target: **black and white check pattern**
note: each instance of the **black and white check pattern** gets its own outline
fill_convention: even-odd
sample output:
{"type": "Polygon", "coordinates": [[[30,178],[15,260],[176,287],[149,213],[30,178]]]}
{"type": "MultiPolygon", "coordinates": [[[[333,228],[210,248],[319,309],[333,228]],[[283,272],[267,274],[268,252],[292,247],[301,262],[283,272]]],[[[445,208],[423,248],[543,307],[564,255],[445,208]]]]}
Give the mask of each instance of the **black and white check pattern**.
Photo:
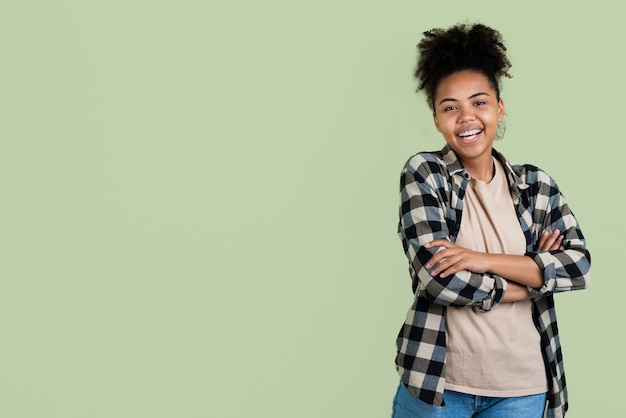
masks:
{"type": "MultiPolygon", "coordinates": [[[[401,199],[398,232],[408,259],[413,291],[416,296],[398,336],[396,365],[402,381],[412,395],[428,403],[438,406],[445,405],[443,400],[446,353],[445,324],[446,306],[472,306],[479,310],[488,311],[501,302],[506,288],[506,281],[501,277],[488,273],[481,274],[465,271],[443,278],[431,275],[424,266],[437,249],[426,249],[423,245],[435,239],[443,238],[455,242],[461,222],[464,196],[470,176],[447,145],[442,151],[418,153],[409,159],[401,174],[401,199]]],[[[590,274],[590,256],[578,223],[554,181],[543,171],[531,165],[512,166],[494,149],[494,156],[500,160],[506,169],[512,197],[527,244],[527,253],[544,271],[544,286],[530,291],[540,296],[533,299],[533,318],[540,335],[549,384],[547,418],[563,417],[568,407],[561,349],[558,333],[553,293],[587,288],[590,274]],[[564,235],[563,250],[544,252],[535,251],[541,233],[546,229],[553,230],[558,228],[564,235]]]]}

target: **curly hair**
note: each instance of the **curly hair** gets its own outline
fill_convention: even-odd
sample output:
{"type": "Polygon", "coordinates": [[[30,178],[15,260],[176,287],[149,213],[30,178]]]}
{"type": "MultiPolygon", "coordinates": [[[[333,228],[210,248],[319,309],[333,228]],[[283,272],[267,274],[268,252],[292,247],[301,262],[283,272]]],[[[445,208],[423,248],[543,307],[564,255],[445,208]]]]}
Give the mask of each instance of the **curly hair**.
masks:
{"type": "Polygon", "coordinates": [[[500,98],[500,80],[502,76],[512,77],[508,71],[512,64],[506,56],[506,48],[499,32],[487,26],[478,24],[458,24],[447,29],[436,28],[423,33],[424,36],[418,44],[419,57],[415,75],[419,82],[417,91],[424,90],[430,107],[434,110],[434,102],[436,90],[441,80],[447,76],[458,71],[470,69],[480,72],[486,76],[500,98]]]}

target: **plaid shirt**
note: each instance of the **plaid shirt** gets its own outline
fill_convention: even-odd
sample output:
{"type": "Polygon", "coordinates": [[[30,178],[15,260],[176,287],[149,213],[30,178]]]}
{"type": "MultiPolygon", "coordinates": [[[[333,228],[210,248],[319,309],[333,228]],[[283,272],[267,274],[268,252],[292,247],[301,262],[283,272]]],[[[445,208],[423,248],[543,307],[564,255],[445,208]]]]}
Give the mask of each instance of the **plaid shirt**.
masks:
{"type": "MultiPolygon", "coordinates": [[[[444,406],[446,347],[445,322],[446,306],[470,306],[482,311],[488,311],[500,303],[506,290],[507,282],[502,277],[489,273],[480,274],[465,270],[444,278],[432,276],[424,266],[437,249],[426,249],[423,244],[442,238],[455,242],[461,222],[463,200],[470,178],[452,150],[447,145],[441,152],[419,153],[409,159],[401,174],[401,201],[398,231],[409,263],[409,269],[415,298],[397,340],[396,366],[402,381],[412,395],[430,404],[444,406]]],[[[513,201],[527,244],[527,254],[543,269],[544,287],[529,290],[538,297],[532,299],[532,315],[540,336],[548,380],[548,417],[563,417],[568,407],[561,349],[558,333],[553,293],[587,288],[590,271],[590,254],[586,249],[584,237],[575,218],[554,181],[543,171],[531,165],[512,166],[495,149],[492,154],[501,161],[506,171],[513,201]],[[564,234],[563,249],[547,252],[535,252],[540,235],[546,229],[558,229],[564,234]]]]}

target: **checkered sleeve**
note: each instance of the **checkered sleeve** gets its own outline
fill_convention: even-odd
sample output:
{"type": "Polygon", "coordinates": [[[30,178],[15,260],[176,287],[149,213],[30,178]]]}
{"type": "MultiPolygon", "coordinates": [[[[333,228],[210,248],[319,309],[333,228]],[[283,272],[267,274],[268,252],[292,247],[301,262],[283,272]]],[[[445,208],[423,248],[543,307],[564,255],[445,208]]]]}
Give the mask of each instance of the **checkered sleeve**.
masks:
{"type": "Polygon", "coordinates": [[[408,161],[402,172],[400,190],[401,197],[399,231],[413,281],[413,290],[434,303],[446,306],[474,306],[481,310],[488,311],[502,301],[507,282],[498,276],[488,273],[480,274],[465,270],[446,277],[432,276],[429,269],[424,266],[437,249],[428,249],[423,246],[434,239],[447,239],[453,241],[456,231],[450,231],[460,220],[462,204],[452,189],[456,186],[445,169],[443,162],[431,153],[418,154],[408,161]]]}
{"type": "MultiPolygon", "coordinates": [[[[542,230],[552,230],[559,229],[564,236],[563,245],[564,249],[546,252],[531,252],[527,254],[536,262],[543,271],[544,277],[544,285],[540,288],[529,290],[533,293],[540,295],[546,295],[558,292],[583,289],[588,287],[590,276],[590,254],[586,247],[586,243],[578,223],[554,180],[544,172],[534,167],[528,174],[528,180],[533,190],[536,201],[534,207],[535,224],[540,225],[542,230]]],[[[541,231],[537,230],[535,236],[537,241],[541,231]]]]}

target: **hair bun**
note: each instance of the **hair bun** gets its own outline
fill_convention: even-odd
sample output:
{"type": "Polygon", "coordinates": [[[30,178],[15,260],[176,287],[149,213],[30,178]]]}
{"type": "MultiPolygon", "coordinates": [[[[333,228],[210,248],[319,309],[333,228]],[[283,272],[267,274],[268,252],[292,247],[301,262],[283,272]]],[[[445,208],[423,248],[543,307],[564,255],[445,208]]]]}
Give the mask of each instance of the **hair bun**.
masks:
{"type": "Polygon", "coordinates": [[[435,28],[423,33],[424,36],[418,44],[419,57],[415,76],[419,81],[418,91],[425,90],[429,104],[432,108],[435,91],[441,79],[450,74],[466,69],[473,69],[484,73],[499,93],[499,81],[502,76],[511,77],[508,71],[512,65],[506,55],[506,48],[499,32],[485,25],[478,24],[459,24],[446,29],[435,28]]]}

